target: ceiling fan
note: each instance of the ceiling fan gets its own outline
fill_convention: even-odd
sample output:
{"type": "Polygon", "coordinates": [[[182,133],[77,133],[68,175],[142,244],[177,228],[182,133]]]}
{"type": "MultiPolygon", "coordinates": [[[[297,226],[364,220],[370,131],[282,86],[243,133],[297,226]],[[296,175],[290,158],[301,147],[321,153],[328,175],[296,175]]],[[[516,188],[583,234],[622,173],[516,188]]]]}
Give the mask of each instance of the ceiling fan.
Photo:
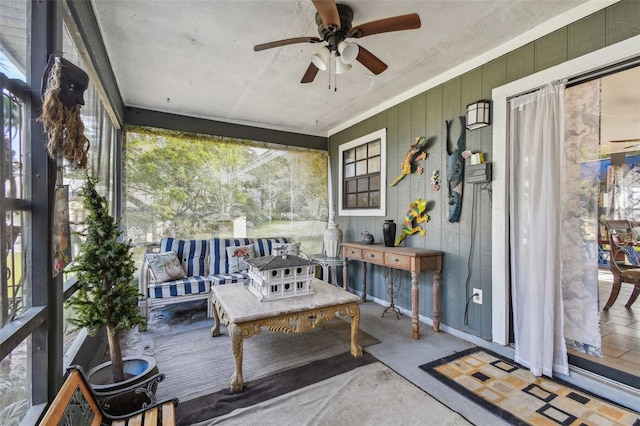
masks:
{"type": "Polygon", "coordinates": [[[254,46],[254,52],[282,46],[299,43],[327,43],[318,53],[312,56],[311,62],[300,83],[309,83],[313,81],[319,70],[327,70],[332,53],[336,58],[336,74],[339,74],[351,68],[351,63],[356,60],[376,75],[381,74],[387,68],[386,64],[370,52],[356,43],[345,41],[349,38],[359,38],[382,33],[414,29],[420,28],[421,24],[419,16],[415,13],[387,18],[369,22],[352,27],[353,11],[348,5],[336,4],[335,0],[311,0],[317,11],[315,16],[319,37],[298,37],[261,44],[254,46]]]}

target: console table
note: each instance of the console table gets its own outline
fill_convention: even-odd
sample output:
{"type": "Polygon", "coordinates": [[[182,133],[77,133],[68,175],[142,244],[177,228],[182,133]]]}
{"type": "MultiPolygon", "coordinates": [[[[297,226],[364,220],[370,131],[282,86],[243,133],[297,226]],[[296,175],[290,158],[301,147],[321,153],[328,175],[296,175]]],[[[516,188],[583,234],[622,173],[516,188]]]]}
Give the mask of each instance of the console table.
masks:
{"type": "Polygon", "coordinates": [[[405,247],[387,247],[382,244],[375,244],[369,245],[362,243],[342,243],[342,251],[344,260],[343,273],[343,280],[344,288],[348,290],[348,259],[362,261],[362,270],[363,280],[361,301],[366,301],[366,264],[369,263],[411,272],[412,327],[414,340],[419,338],[419,299],[418,278],[419,272],[433,271],[433,331],[440,332],[440,281],[442,268],[443,252],[434,250],[405,247]]]}

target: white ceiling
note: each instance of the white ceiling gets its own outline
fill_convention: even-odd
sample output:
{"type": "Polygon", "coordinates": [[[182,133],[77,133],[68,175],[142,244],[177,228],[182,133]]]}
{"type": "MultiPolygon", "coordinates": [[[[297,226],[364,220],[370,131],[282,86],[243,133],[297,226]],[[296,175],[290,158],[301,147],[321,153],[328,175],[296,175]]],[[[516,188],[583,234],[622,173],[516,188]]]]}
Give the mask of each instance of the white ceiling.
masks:
{"type": "MultiPolygon", "coordinates": [[[[376,76],[357,62],[348,73],[337,76],[337,91],[329,90],[329,74],[320,71],[312,84],[300,84],[301,79],[310,62],[310,57],[323,45],[303,43],[254,52],[253,45],[289,38],[305,36],[317,37],[314,6],[310,0],[255,1],[239,0],[164,0],[146,1],[92,0],[93,5],[115,76],[126,106],[141,108],[314,135],[327,136],[382,105],[388,105],[410,95],[430,81],[435,81],[450,70],[496,54],[505,44],[531,41],[520,35],[527,32],[529,36],[549,20],[577,7],[576,11],[584,9],[586,0],[458,0],[388,1],[344,0],[354,11],[354,26],[374,20],[416,12],[422,21],[421,29],[374,35],[349,41],[356,41],[387,64],[389,69],[376,76]]],[[[599,8],[611,2],[601,2],[599,8]]]]}

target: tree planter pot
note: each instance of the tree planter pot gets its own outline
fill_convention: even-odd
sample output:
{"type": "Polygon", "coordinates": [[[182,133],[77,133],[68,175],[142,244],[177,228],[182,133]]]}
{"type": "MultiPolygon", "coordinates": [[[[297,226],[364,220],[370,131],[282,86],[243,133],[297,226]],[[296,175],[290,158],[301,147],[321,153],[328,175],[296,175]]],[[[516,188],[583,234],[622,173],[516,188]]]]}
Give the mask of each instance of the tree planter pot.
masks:
{"type": "Polygon", "coordinates": [[[105,412],[113,416],[126,415],[156,402],[155,393],[158,382],[162,380],[164,376],[160,375],[155,358],[144,356],[123,357],[124,371],[127,378],[123,382],[112,383],[111,362],[102,363],[89,371],[87,378],[95,393],[99,403],[105,412]]]}

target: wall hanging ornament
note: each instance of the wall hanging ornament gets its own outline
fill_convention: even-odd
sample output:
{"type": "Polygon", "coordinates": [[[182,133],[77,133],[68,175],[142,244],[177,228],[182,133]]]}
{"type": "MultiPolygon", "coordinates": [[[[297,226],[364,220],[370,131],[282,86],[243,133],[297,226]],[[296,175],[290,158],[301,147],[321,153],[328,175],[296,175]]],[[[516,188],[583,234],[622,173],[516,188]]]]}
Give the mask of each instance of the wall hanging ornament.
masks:
{"type": "Polygon", "coordinates": [[[403,161],[401,163],[401,174],[395,178],[389,186],[392,187],[394,186],[407,175],[411,174],[415,169],[419,174],[423,174],[423,168],[417,164],[417,161],[422,160],[427,158],[426,147],[427,141],[425,137],[416,137],[409,150],[406,154],[403,161]]]}
{"type": "Polygon", "coordinates": [[[395,243],[395,246],[399,246],[406,236],[415,234],[417,231],[423,238],[426,234],[426,231],[418,224],[429,221],[429,217],[426,213],[427,201],[419,198],[409,204],[409,209],[404,219],[402,227],[401,233],[395,243]]]}
{"type": "Polygon", "coordinates": [[[42,88],[42,114],[37,120],[43,123],[47,139],[47,148],[50,158],[55,160],[59,153],[73,168],[82,169],[87,168],[87,155],[90,144],[84,133],[84,127],[80,114],[80,107],[84,104],[83,95],[88,86],[89,76],[81,69],[67,60],[57,55],[50,55],[47,66],[43,75],[42,88]]]}
{"type": "Polygon", "coordinates": [[[449,212],[449,222],[454,223],[458,222],[460,217],[462,205],[463,183],[465,161],[462,154],[465,150],[465,116],[460,116],[461,132],[457,142],[457,146],[455,150],[451,151],[451,142],[450,137],[452,120],[446,120],[447,134],[447,157],[446,161],[447,169],[447,180],[449,212]]]}
{"type": "Polygon", "coordinates": [[[383,224],[383,238],[385,247],[390,247],[394,246],[395,237],[396,231],[396,225],[393,219],[386,219],[383,224]]]}
{"type": "Polygon", "coordinates": [[[440,183],[439,170],[432,170],[432,175],[430,179],[430,185],[432,189],[433,190],[437,192],[440,188],[440,183]]]}

